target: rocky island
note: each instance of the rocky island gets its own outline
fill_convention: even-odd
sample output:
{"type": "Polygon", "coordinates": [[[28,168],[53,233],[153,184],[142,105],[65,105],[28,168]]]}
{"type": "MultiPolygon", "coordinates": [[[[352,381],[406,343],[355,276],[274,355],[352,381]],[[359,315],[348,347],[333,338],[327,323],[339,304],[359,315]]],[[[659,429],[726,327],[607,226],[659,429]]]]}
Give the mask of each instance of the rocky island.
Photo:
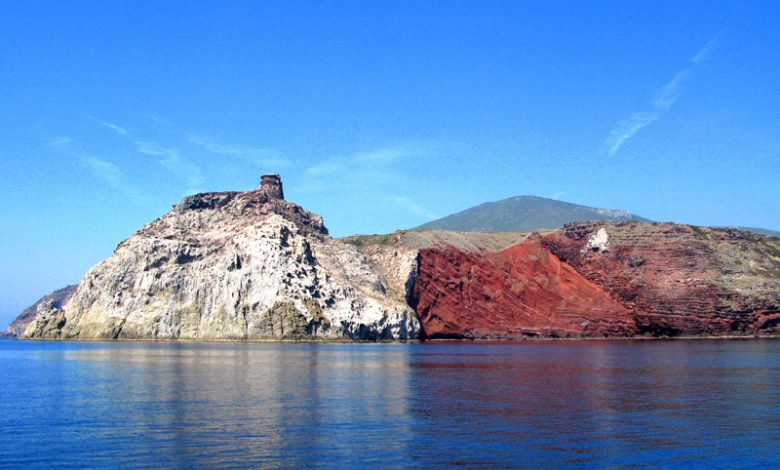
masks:
{"type": "Polygon", "coordinates": [[[387,340],[452,338],[511,339],[534,337],[602,337],[776,334],[780,328],[780,239],[735,229],[717,229],[636,221],[595,221],[570,223],[558,229],[531,233],[490,233],[414,230],[376,236],[330,237],[321,217],[285,200],[280,175],[264,175],[257,191],[205,193],[190,196],[119,244],[113,255],[90,270],[76,287],[39,301],[12,324],[14,333],[23,338],[64,339],[387,340]]]}

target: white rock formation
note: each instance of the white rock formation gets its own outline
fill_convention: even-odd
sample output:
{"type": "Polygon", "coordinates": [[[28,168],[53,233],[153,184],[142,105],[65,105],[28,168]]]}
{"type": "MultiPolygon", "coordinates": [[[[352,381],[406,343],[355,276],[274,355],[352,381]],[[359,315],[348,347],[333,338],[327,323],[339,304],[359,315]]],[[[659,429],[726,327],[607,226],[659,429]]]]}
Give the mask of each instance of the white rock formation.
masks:
{"type": "Polygon", "coordinates": [[[355,247],[331,239],[319,216],[308,212],[296,205],[268,195],[262,190],[246,192],[208,193],[187,197],[164,216],[147,225],[119,245],[113,255],[90,270],[82,280],[71,299],[60,309],[49,306],[42,309],[24,333],[26,337],[97,339],[294,339],[300,338],[355,339],[404,339],[416,337],[419,327],[416,315],[402,296],[389,293],[384,279],[355,247]]]}
{"type": "Polygon", "coordinates": [[[600,227],[597,232],[590,236],[585,247],[583,247],[581,255],[585,255],[588,251],[604,252],[609,251],[609,236],[605,228],[600,227]]]}

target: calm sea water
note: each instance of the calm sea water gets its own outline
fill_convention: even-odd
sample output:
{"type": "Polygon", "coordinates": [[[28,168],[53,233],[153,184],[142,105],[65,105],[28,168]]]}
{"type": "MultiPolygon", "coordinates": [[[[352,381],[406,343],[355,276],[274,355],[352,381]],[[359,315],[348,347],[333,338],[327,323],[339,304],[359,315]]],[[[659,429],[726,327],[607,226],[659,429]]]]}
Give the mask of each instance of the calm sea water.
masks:
{"type": "Polygon", "coordinates": [[[586,467],[778,467],[780,463],[780,341],[569,341],[502,343],[369,344],[125,343],[77,343],[0,341],[0,467],[244,467],[353,466],[376,464],[383,466],[586,467]]]}

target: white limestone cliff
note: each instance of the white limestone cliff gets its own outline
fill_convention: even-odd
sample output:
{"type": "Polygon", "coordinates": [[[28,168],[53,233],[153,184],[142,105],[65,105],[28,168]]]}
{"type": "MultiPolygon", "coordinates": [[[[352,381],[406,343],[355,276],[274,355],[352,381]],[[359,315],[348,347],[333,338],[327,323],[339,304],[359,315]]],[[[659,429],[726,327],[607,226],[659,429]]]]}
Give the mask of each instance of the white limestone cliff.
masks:
{"type": "Polygon", "coordinates": [[[404,339],[417,337],[419,325],[415,312],[406,304],[404,296],[388,292],[387,283],[356,248],[330,238],[320,217],[261,189],[248,192],[206,193],[187,197],[167,214],[144,227],[119,245],[112,256],[92,268],[81,281],[71,299],[59,308],[49,305],[43,306],[23,335],[28,338],[117,339],[404,339]]]}

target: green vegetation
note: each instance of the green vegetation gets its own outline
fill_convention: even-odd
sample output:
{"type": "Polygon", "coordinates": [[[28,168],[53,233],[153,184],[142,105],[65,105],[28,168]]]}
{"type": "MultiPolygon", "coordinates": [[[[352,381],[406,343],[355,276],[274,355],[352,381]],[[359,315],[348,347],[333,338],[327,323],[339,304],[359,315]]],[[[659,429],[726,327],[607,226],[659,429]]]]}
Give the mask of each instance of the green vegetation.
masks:
{"type": "Polygon", "coordinates": [[[348,243],[360,248],[365,246],[372,245],[389,245],[391,242],[391,234],[386,234],[384,235],[374,235],[358,236],[349,238],[345,240],[348,243]]]}
{"type": "Polygon", "coordinates": [[[366,245],[366,240],[363,238],[349,238],[345,240],[346,242],[357,247],[362,247],[366,245]]]}
{"type": "Polygon", "coordinates": [[[721,232],[725,232],[734,229],[750,232],[756,234],[765,236],[773,238],[780,238],[780,232],[772,230],[759,228],[740,226],[736,226],[734,227],[709,227],[713,230],[721,232]]]}
{"type": "Polygon", "coordinates": [[[700,227],[699,226],[689,225],[689,226],[698,238],[709,238],[707,233],[700,227]]]}

